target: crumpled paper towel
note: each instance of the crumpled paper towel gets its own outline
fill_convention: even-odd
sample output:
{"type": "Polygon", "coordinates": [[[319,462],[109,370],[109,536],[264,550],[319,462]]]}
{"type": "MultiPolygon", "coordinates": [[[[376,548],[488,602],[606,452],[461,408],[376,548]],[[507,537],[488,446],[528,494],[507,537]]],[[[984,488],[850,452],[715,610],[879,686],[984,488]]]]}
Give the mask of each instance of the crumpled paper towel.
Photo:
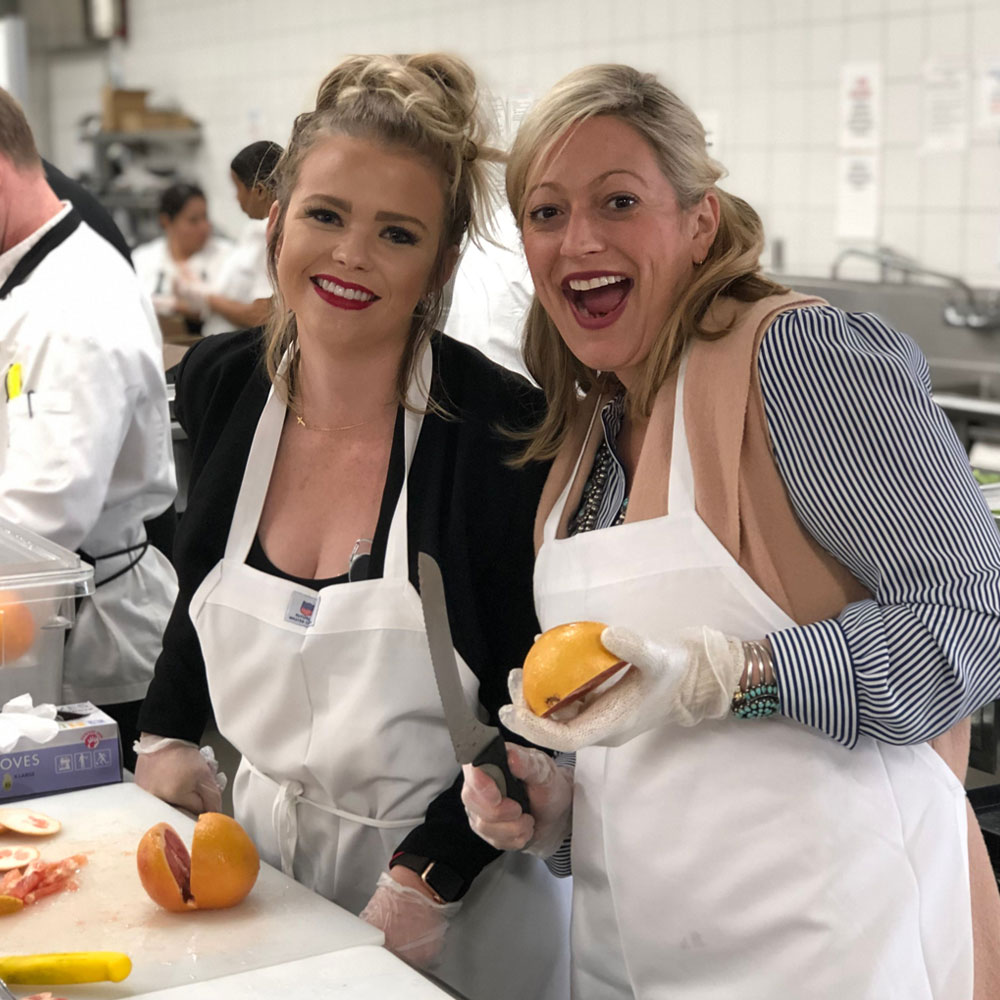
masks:
{"type": "Polygon", "coordinates": [[[5,703],[0,711],[0,752],[10,752],[22,737],[27,737],[36,743],[47,743],[57,735],[59,728],[55,718],[57,711],[54,704],[42,704],[34,707],[31,694],[24,694],[5,703]]]}

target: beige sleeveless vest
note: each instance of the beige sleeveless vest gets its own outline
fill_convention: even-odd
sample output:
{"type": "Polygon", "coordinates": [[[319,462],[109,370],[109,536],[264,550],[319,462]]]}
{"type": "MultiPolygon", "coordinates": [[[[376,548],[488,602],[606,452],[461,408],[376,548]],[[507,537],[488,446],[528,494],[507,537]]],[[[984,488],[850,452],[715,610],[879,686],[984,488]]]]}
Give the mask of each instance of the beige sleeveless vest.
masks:
{"type": "MultiPolygon", "coordinates": [[[[847,604],[872,596],[844,566],[816,542],[798,520],[775,462],[767,426],[757,364],[760,341],[776,317],[784,311],[826,304],[823,300],[791,292],[748,303],[722,298],[710,310],[702,327],[707,331],[728,331],[713,339],[699,338],[691,345],[686,375],[684,409],[694,472],[696,511],[743,569],[796,623],[805,624],[836,617],[847,604]]],[[[981,832],[969,807],[969,838],[976,973],[975,1000],[1000,997],[1000,898],[981,832]]],[[[587,447],[560,520],[557,537],[565,537],[567,520],[576,511],[602,435],[599,421],[587,441],[583,442],[598,398],[593,392],[581,401],[565,443],[554,462],[541,497],[535,528],[535,545],[540,548],[545,520],[566,485],[582,447],[587,447]]],[[[672,373],[657,394],[646,432],[645,446],[656,441],[663,475],[646,479],[641,490],[630,493],[626,521],[643,520],[668,514],[669,471],[677,372],[672,373]]],[[[969,720],[965,720],[931,744],[964,782],[970,743],[969,720]]]]}

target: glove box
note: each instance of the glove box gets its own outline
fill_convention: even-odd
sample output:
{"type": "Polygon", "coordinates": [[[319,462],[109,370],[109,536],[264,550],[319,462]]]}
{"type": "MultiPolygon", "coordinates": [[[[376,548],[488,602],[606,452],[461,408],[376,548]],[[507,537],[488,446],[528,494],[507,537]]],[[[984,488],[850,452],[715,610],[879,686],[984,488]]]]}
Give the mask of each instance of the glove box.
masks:
{"type": "Polygon", "coordinates": [[[75,622],[78,601],[93,592],[93,569],[76,554],[16,524],[0,519],[0,705],[21,694],[30,693],[35,703],[62,703],[63,654],[66,632],[75,622]]]}

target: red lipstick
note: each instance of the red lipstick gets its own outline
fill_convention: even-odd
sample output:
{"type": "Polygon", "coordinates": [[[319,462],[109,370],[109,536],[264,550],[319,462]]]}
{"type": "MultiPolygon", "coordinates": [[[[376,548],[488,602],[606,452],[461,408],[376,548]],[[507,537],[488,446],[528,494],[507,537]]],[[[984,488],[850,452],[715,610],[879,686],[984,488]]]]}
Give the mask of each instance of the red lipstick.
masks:
{"type": "Polygon", "coordinates": [[[317,294],[326,302],[338,308],[349,310],[359,310],[367,308],[379,300],[379,296],[364,286],[336,278],[330,275],[322,274],[311,276],[310,280],[317,294]]]}

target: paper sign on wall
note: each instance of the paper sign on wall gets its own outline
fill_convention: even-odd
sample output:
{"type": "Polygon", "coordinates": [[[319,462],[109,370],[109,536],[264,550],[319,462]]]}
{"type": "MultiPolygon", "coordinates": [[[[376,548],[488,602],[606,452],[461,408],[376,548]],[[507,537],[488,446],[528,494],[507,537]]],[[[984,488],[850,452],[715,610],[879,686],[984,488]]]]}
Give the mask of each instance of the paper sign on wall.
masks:
{"type": "Polygon", "coordinates": [[[862,153],[841,153],[838,162],[838,187],[836,233],[837,239],[854,239],[875,240],[879,234],[879,158],[877,154],[860,152],[862,153]]]}
{"type": "Polygon", "coordinates": [[[964,149],[968,142],[968,73],[963,67],[930,61],[924,66],[923,81],[923,136],[922,151],[927,152],[964,149]]]}
{"type": "Polygon", "coordinates": [[[1000,60],[996,60],[980,74],[979,80],[977,104],[978,108],[977,120],[980,127],[987,128],[1000,127],[1000,60]]]}
{"type": "Polygon", "coordinates": [[[840,129],[839,147],[843,150],[877,150],[881,140],[881,66],[876,63],[844,65],[841,70],[840,129]]]}

